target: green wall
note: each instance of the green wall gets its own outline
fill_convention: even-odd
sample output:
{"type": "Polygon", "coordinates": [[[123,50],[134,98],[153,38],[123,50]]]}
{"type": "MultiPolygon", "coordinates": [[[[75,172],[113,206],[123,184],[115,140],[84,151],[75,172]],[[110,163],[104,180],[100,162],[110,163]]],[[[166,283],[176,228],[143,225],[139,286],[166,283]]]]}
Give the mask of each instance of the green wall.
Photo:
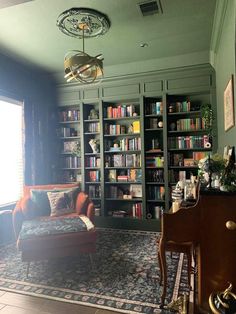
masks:
{"type": "MultiPolygon", "coordinates": [[[[216,71],[216,82],[217,104],[217,113],[218,135],[218,144],[219,152],[223,153],[223,149],[225,145],[231,145],[236,146],[236,126],[235,126],[226,132],[224,130],[224,106],[223,102],[224,90],[232,74],[234,75],[234,82],[235,80],[235,20],[236,0],[226,0],[226,8],[221,30],[222,31],[219,40],[218,46],[215,52],[215,62],[214,66],[216,71]]],[[[236,111],[236,105],[235,103],[234,112],[236,111]]],[[[235,88],[235,82],[234,85],[234,91],[236,91],[235,88]]]]}

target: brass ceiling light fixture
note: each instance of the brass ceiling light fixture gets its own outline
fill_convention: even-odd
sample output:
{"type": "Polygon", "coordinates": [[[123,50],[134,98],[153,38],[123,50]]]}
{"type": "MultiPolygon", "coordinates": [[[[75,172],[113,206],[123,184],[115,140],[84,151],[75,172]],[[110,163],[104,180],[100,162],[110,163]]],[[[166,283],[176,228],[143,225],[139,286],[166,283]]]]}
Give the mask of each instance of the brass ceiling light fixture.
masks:
{"type": "Polygon", "coordinates": [[[84,39],[86,38],[97,37],[103,35],[107,32],[110,27],[110,22],[106,15],[95,10],[86,8],[72,8],[67,10],[60,14],[57,21],[57,25],[62,32],[67,35],[78,38],[82,38],[83,42],[83,51],[76,50],[72,50],[66,53],[64,60],[65,79],[69,82],[75,80],[87,84],[92,83],[96,80],[97,81],[102,79],[103,75],[103,60],[102,54],[98,54],[97,56],[93,57],[85,53],[84,44],[84,39]]]}

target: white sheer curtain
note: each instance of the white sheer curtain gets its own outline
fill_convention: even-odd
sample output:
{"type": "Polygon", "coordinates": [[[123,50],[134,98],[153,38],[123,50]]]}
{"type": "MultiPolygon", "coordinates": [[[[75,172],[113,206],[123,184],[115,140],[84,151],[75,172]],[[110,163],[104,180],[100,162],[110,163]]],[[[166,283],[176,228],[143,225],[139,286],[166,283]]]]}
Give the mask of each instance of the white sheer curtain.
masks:
{"type": "Polygon", "coordinates": [[[12,203],[18,200],[22,193],[23,183],[23,133],[23,103],[7,98],[0,97],[0,167],[0,206],[12,203]]]}

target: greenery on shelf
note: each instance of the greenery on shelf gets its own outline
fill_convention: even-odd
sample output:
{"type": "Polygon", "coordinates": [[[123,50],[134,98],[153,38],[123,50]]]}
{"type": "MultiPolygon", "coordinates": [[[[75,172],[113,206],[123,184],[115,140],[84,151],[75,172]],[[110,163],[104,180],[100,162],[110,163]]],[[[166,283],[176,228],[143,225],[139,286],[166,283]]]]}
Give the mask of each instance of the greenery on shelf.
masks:
{"type": "Polygon", "coordinates": [[[213,111],[210,104],[202,104],[200,108],[201,114],[202,119],[203,119],[205,126],[209,133],[209,135],[212,135],[212,130],[213,120],[214,118],[213,111]]]}

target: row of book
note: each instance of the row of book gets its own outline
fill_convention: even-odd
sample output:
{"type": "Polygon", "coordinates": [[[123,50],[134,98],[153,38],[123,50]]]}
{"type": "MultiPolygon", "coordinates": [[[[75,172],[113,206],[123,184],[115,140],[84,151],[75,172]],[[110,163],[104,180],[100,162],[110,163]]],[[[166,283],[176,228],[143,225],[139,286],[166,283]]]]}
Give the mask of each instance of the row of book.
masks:
{"type": "Polygon", "coordinates": [[[148,115],[154,114],[159,115],[163,113],[163,102],[156,102],[154,103],[147,103],[145,106],[145,114],[148,115]]]}
{"type": "Polygon", "coordinates": [[[100,170],[92,170],[94,171],[89,171],[88,174],[88,178],[89,182],[100,182],[100,170]]]}
{"type": "Polygon", "coordinates": [[[142,196],[142,185],[140,184],[131,184],[129,185],[124,187],[119,185],[111,185],[107,190],[107,197],[109,198],[122,199],[126,199],[141,198],[142,196]]]}
{"type": "Polygon", "coordinates": [[[76,172],[72,171],[67,170],[62,172],[60,178],[57,180],[60,182],[68,183],[69,182],[80,182],[81,184],[82,180],[82,175],[80,172],[74,173],[76,172]]]}
{"type": "Polygon", "coordinates": [[[96,156],[92,157],[87,157],[85,163],[86,163],[86,167],[100,167],[101,165],[101,161],[100,157],[95,157],[96,156]]]}
{"type": "Polygon", "coordinates": [[[141,167],[141,158],[140,154],[115,154],[112,156],[105,156],[105,166],[108,167],[141,167]]]}
{"type": "Polygon", "coordinates": [[[89,123],[87,126],[87,132],[92,133],[96,132],[100,132],[100,123],[98,122],[92,122],[94,123],[89,123]]]}
{"type": "Polygon", "coordinates": [[[80,111],[78,110],[63,110],[65,111],[60,111],[59,114],[59,121],[63,122],[72,121],[76,121],[80,120],[80,111]]]}
{"type": "Polygon", "coordinates": [[[109,169],[108,172],[108,181],[111,182],[142,182],[142,170],[140,169],[130,169],[119,171],[121,170],[113,169],[109,169]]]}
{"type": "Polygon", "coordinates": [[[126,117],[130,117],[139,115],[138,111],[137,110],[139,106],[132,104],[118,104],[114,105],[111,105],[105,108],[104,109],[104,117],[107,118],[115,118],[126,117]]]}
{"type": "Polygon", "coordinates": [[[165,190],[164,186],[148,186],[147,191],[147,198],[150,200],[164,200],[165,196],[165,190]]]}
{"type": "Polygon", "coordinates": [[[169,164],[172,166],[185,166],[189,165],[190,166],[197,165],[200,159],[204,158],[208,156],[208,152],[193,152],[189,154],[188,153],[188,157],[184,156],[184,154],[183,153],[179,153],[169,154],[168,155],[169,164]],[[192,164],[188,164],[186,163],[190,163],[190,160],[192,164]]]}
{"type": "Polygon", "coordinates": [[[187,130],[193,131],[205,129],[205,124],[202,118],[189,118],[187,119],[180,119],[176,121],[176,128],[173,128],[173,130],[182,131],[189,131],[187,130]]]}
{"type": "Polygon", "coordinates": [[[59,132],[59,136],[62,137],[67,137],[78,136],[78,131],[74,129],[76,128],[65,127],[61,127],[59,132]]]}
{"type": "Polygon", "coordinates": [[[80,168],[81,166],[81,158],[76,156],[67,156],[62,158],[62,167],[65,168],[80,168]]]}
{"type": "Polygon", "coordinates": [[[168,109],[169,113],[176,112],[183,112],[198,111],[200,108],[199,104],[193,103],[192,103],[189,101],[184,101],[180,102],[175,102],[171,103],[168,105],[168,109]]]}
{"type": "Polygon", "coordinates": [[[89,185],[88,192],[89,197],[92,198],[101,198],[101,186],[99,185],[89,185]]]}
{"type": "Polygon", "coordinates": [[[142,210],[142,203],[136,203],[132,205],[132,209],[127,211],[125,210],[115,210],[109,211],[109,213],[108,214],[114,217],[122,217],[120,218],[126,217],[130,217],[140,219],[142,219],[143,215],[142,210]]]}
{"type": "Polygon", "coordinates": [[[132,205],[132,217],[135,218],[142,219],[143,215],[142,210],[142,203],[136,203],[132,205]]]}
{"type": "Polygon", "coordinates": [[[164,170],[160,169],[155,169],[157,170],[148,170],[146,173],[146,180],[147,182],[151,182],[164,183],[164,170]]]}
{"type": "Polygon", "coordinates": [[[138,119],[137,121],[133,121],[129,126],[117,124],[105,124],[105,134],[110,135],[130,134],[140,133],[140,122],[138,119]]]}
{"type": "Polygon", "coordinates": [[[210,148],[209,143],[209,137],[208,135],[204,135],[202,136],[187,136],[169,137],[168,140],[168,148],[176,149],[201,148],[210,148]]]}
{"type": "Polygon", "coordinates": [[[187,174],[185,170],[178,171],[176,170],[170,169],[169,171],[168,169],[168,174],[169,182],[172,183],[177,183],[179,181],[184,181],[186,180],[186,176],[187,174]]]}
{"type": "Polygon", "coordinates": [[[159,127],[158,124],[160,122],[162,122],[162,119],[154,118],[150,118],[149,120],[149,124],[148,122],[147,128],[153,129],[157,129],[159,127]]]}
{"type": "Polygon", "coordinates": [[[140,137],[126,138],[128,137],[117,140],[119,139],[117,139],[112,141],[110,140],[106,141],[105,146],[106,151],[126,151],[137,150],[141,150],[141,139],[140,137]]]}
{"type": "Polygon", "coordinates": [[[164,165],[164,157],[156,156],[146,156],[145,160],[146,164],[146,167],[150,168],[153,167],[163,167],[164,165]]]}

